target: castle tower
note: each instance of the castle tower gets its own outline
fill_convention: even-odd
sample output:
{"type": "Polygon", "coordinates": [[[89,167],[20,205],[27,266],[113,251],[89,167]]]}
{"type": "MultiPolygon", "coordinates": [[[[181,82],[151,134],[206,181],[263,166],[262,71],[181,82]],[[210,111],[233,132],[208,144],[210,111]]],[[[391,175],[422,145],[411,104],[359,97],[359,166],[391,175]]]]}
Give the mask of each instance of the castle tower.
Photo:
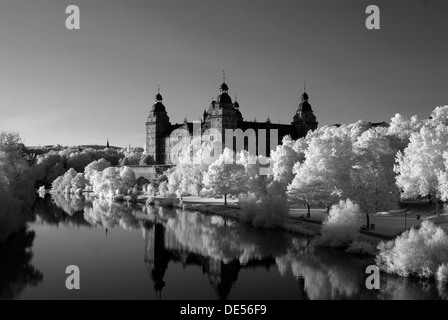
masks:
{"type": "Polygon", "coordinates": [[[224,140],[225,129],[236,129],[243,120],[241,113],[239,110],[239,106],[238,102],[233,103],[231,98],[228,93],[229,89],[228,85],[226,83],[224,78],[222,83],[219,89],[220,93],[215,100],[212,101],[207,111],[203,114],[204,121],[203,130],[208,129],[214,129],[218,133],[222,135],[222,142],[224,140]]]}
{"type": "Polygon", "coordinates": [[[292,124],[294,127],[299,137],[303,137],[311,130],[316,130],[318,125],[316,118],[308,101],[309,97],[307,93],[303,92],[301,99],[301,103],[299,105],[295,115],[294,116],[292,124]]]}
{"type": "Polygon", "coordinates": [[[146,154],[152,156],[155,163],[157,164],[161,164],[165,163],[165,133],[171,125],[165,107],[162,102],[162,97],[159,89],[157,94],[155,98],[155,102],[153,106],[147,119],[146,126],[146,143],[145,150],[146,154]]]}

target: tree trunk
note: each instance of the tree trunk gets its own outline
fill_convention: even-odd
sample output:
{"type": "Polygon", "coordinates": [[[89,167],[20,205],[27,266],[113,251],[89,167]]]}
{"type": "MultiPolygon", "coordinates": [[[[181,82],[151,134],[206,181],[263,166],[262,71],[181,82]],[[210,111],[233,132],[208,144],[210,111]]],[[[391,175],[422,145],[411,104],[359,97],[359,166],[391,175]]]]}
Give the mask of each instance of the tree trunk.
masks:
{"type": "Polygon", "coordinates": [[[310,207],[311,207],[308,203],[307,206],[307,210],[308,208],[307,214],[307,218],[310,218],[310,207]]]}
{"type": "Polygon", "coordinates": [[[436,196],[435,198],[436,206],[436,215],[438,216],[440,215],[439,200],[436,196]]]}
{"type": "Polygon", "coordinates": [[[227,205],[227,194],[224,194],[224,204],[227,205]]]}
{"type": "Polygon", "coordinates": [[[366,216],[367,226],[366,224],[367,229],[370,229],[370,221],[369,214],[366,214],[366,216]]]}

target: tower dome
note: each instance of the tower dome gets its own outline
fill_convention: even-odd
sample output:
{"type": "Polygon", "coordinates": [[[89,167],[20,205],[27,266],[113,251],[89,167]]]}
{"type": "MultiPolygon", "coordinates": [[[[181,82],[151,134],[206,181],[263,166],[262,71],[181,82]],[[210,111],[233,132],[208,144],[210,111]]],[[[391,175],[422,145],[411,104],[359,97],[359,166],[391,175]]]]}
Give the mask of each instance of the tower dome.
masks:
{"type": "Polygon", "coordinates": [[[310,111],[311,113],[312,109],[311,106],[308,101],[309,97],[307,93],[305,91],[302,95],[301,100],[301,102],[298,107],[298,111],[310,111]]]}
{"type": "Polygon", "coordinates": [[[222,104],[232,104],[232,100],[228,94],[226,93],[228,92],[222,92],[217,98],[217,103],[222,104]]]}
{"type": "Polygon", "coordinates": [[[160,85],[158,88],[158,92],[155,97],[155,102],[153,106],[152,107],[151,112],[166,112],[165,106],[164,106],[162,102],[163,98],[161,94],[160,93],[160,85]]]}
{"type": "Polygon", "coordinates": [[[154,112],[166,112],[165,106],[159,101],[155,103],[152,107],[151,111],[154,112]]]}
{"type": "Polygon", "coordinates": [[[220,87],[220,91],[223,92],[227,92],[229,90],[228,85],[224,82],[223,82],[220,87]]]}

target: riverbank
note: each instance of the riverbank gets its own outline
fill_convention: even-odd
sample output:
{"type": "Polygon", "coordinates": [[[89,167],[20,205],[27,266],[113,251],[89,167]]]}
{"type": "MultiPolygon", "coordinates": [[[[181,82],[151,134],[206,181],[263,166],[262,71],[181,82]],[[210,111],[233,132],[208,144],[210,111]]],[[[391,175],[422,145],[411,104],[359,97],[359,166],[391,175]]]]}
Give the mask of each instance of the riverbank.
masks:
{"type": "MultiPolygon", "coordinates": [[[[179,208],[179,209],[193,211],[197,211],[204,214],[215,215],[234,220],[239,221],[240,217],[240,208],[237,203],[237,200],[231,199],[229,200],[227,205],[220,203],[221,199],[207,198],[183,198],[182,200],[174,199],[168,199],[160,197],[154,197],[154,205],[159,206],[179,208]]],[[[288,217],[283,226],[278,228],[278,229],[303,235],[313,237],[320,234],[320,224],[310,223],[301,219],[296,219],[288,217]]],[[[146,201],[144,196],[137,198],[137,202],[144,203],[146,201]]]]}
{"type": "MultiPolygon", "coordinates": [[[[359,240],[371,243],[375,245],[381,241],[394,239],[397,236],[413,227],[419,227],[424,220],[428,219],[446,230],[448,229],[448,216],[444,215],[438,216],[435,215],[435,206],[424,202],[409,201],[404,203],[403,208],[370,215],[370,223],[374,225],[374,229],[361,230],[359,240]]],[[[290,208],[289,215],[284,225],[281,229],[292,232],[308,236],[315,236],[320,235],[321,225],[328,215],[325,208],[312,208],[310,218],[306,218],[307,209],[303,208],[290,208]]],[[[187,210],[193,210],[208,214],[214,214],[233,219],[239,220],[238,210],[240,210],[237,199],[228,199],[228,205],[224,205],[222,199],[193,197],[184,197],[181,202],[177,201],[173,206],[187,210]]],[[[158,197],[162,206],[165,198],[158,197]]]]}
{"type": "MultiPolygon", "coordinates": [[[[380,241],[393,239],[405,231],[414,227],[418,228],[424,219],[429,219],[446,231],[448,230],[448,215],[442,215],[439,217],[435,215],[435,206],[426,202],[418,201],[407,201],[402,204],[402,208],[370,215],[370,223],[374,225],[374,229],[361,230],[360,234],[362,239],[372,244],[376,244],[380,241]]],[[[239,220],[239,213],[240,207],[236,198],[229,198],[225,206],[222,198],[183,197],[182,200],[172,198],[156,197],[149,199],[150,197],[143,195],[136,196],[122,195],[114,198],[113,200],[119,202],[125,202],[145,204],[153,204],[165,207],[173,207],[185,210],[196,211],[206,214],[218,215],[228,219],[239,220]]],[[[290,208],[289,213],[284,225],[280,229],[308,236],[316,236],[320,234],[322,224],[328,215],[325,208],[312,208],[310,218],[306,218],[307,212],[306,208],[299,207],[297,208],[290,208]]],[[[95,196],[90,192],[83,192],[86,196],[91,195],[95,196]]]]}

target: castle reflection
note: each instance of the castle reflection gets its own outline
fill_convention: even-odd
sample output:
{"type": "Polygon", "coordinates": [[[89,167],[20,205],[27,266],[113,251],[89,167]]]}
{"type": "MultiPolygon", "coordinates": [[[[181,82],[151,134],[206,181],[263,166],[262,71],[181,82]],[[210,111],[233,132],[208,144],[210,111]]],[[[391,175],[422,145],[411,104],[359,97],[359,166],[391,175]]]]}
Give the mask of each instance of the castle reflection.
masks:
{"type": "MultiPolygon", "coordinates": [[[[314,246],[308,238],[285,232],[255,228],[216,216],[204,215],[198,212],[188,212],[160,207],[123,204],[94,199],[66,199],[62,197],[52,202],[47,199],[38,199],[35,206],[36,222],[53,225],[86,226],[94,232],[96,228],[102,228],[101,232],[107,232],[114,228],[142,231],[144,239],[144,262],[151,280],[156,299],[162,299],[164,291],[172,297],[174,292],[186,292],[194,299],[196,295],[194,286],[187,288],[167,274],[169,268],[175,269],[176,276],[182,275],[187,266],[197,266],[203,271],[218,299],[229,299],[239,297],[254,299],[254,292],[249,281],[256,281],[259,286],[264,288],[262,298],[297,299],[391,299],[399,298],[414,299],[439,299],[448,297],[446,288],[440,288],[430,283],[396,277],[383,274],[381,278],[381,290],[367,290],[365,286],[365,267],[375,262],[371,257],[364,258],[347,254],[343,252],[314,246]],[[269,292],[270,287],[277,291],[278,297],[269,292]],[[175,264],[183,265],[183,270],[174,268],[175,264]],[[290,291],[284,293],[286,286],[290,291]],[[235,284],[240,283],[236,289],[235,284]]],[[[142,262],[137,251],[137,264],[142,262]]]]}
{"type": "Polygon", "coordinates": [[[146,222],[145,227],[144,237],[145,239],[145,262],[154,284],[154,289],[157,299],[161,299],[162,295],[162,291],[165,286],[164,276],[170,261],[181,263],[184,267],[188,265],[196,265],[200,266],[202,271],[207,274],[210,282],[220,299],[226,299],[238,278],[238,274],[241,269],[248,268],[262,267],[268,269],[276,263],[273,257],[251,259],[243,266],[237,258],[225,262],[219,259],[203,255],[199,253],[191,252],[190,249],[179,241],[176,236],[170,229],[159,223],[152,223],[146,222]]]}

